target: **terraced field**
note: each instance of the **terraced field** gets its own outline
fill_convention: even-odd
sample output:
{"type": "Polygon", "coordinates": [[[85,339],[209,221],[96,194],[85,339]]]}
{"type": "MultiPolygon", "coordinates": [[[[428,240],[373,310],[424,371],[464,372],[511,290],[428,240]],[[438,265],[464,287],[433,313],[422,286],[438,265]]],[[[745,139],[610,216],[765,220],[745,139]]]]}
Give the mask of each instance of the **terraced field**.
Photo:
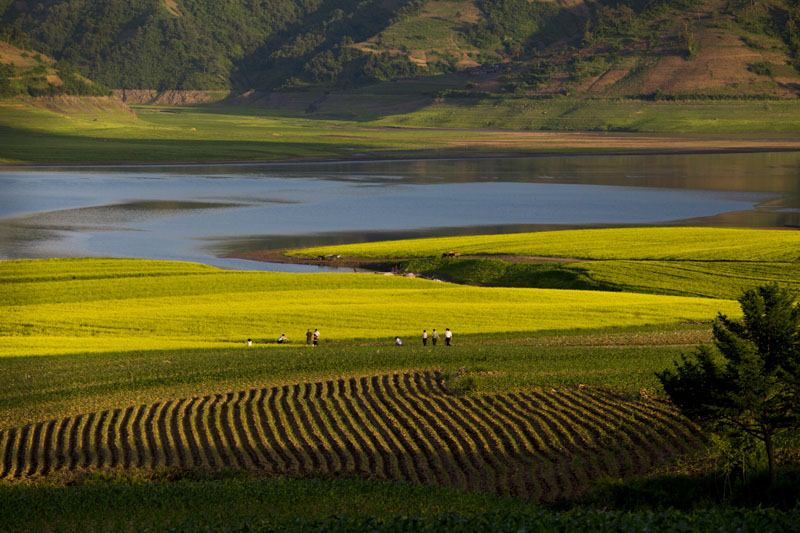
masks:
{"type": "Polygon", "coordinates": [[[657,400],[631,400],[596,388],[539,389],[488,395],[454,395],[439,372],[415,372],[306,383],[176,400],[85,414],[0,431],[0,478],[39,478],[55,472],[111,468],[155,469],[160,467],[255,470],[269,476],[341,475],[400,480],[513,496],[536,502],[562,500],[583,493],[594,479],[604,476],[629,477],[701,446],[696,429],[669,405],[657,400]]]}

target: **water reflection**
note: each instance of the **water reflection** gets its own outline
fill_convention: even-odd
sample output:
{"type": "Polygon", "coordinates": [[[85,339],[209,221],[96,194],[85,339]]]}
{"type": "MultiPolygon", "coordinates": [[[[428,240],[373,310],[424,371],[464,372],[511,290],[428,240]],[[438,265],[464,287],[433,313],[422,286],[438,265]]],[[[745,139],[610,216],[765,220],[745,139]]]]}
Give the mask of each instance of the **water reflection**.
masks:
{"type": "Polygon", "coordinates": [[[65,169],[3,169],[0,174],[0,258],[104,255],[201,261],[237,269],[242,264],[216,256],[253,250],[424,236],[528,231],[572,227],[666,224],[768,227],[800,227],[800,153],[767,153],[726,155],[611,156],[342,163],[69,168],[65,169]]]}

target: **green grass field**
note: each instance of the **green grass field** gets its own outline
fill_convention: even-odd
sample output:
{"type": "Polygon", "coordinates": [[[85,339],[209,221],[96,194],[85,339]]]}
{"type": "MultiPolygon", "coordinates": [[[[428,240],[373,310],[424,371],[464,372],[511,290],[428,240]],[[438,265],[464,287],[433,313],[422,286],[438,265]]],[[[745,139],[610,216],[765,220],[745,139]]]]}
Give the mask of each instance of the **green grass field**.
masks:
{"type": "MultiPolygon", "coordinates": [[[[430,96],[409,98],[381,86],[329,99],[333,108],[311,115],[304,110],[323,96],[320,92],[288,94],[278,110],[243,106],[200,105],[187,107],[135,106],[135,116],[118,102],[103,99],[90,101],[73,98],[49,104],[49,111],[20,100],[0,100],[0,164],[62,163],[69,164],[244,161],[307,158],[454,157],[507,154],[626,152],[705,149],[709,150],[798,149],[795,136],[786,133],[800,130],[796,102],[744,102],[707,104],[597,101],[580,102],[563,99],[536,101],[498,100],[476,103],[471,98],[435,104],[430,96]],[[575,131],[604,131],[609,129],[628,130],[631,135],[576,137],[575,131]],[[547,130],[555,133],[545,134],[522,132],[510,137],[513,130],[547,130]],[[730,132],[721,138],[707,133],[730,132]],[[438,128],[421,132],[414,128],[438,128]],[[665,132],[660,137],[649,132],[665,132]]],[[[426,94],[436,88],[421,84],[426,94]]]]}
{"type": "Polygon", "coordinates": [[[757,285],[773,282],[785,285],[793,290],[800,290],[800,263],[670,261],[642,261],[612,260],[557,263],[512,262],[486,258],[439,258],[385,262],[385,266],[398,266],[401,270],[421,274],[429,277],[440,276],[457,282],[497,286],[633,292],[727,299],[736,299],[747,289],[757,285]]]}

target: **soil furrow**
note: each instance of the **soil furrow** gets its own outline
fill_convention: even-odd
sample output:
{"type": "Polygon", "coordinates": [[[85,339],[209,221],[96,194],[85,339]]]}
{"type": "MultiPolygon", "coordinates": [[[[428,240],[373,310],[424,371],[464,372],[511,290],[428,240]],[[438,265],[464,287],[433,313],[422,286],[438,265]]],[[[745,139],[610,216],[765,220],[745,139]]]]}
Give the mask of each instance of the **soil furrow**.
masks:
{"type": "Polygon", "coordinates": [[[53,470],[59,470],[67,465],[68,453],[67,447],[68,439],[68,435],[71,419],[68,417],[61,420],[56,435],[56,448],[54,456],[54,461],[53,470]]]}
{"type": "Polygon", "coordinates": [[[94,431],[93,442],[94,440],[94,454],[96,459],[95,463],[98,468],[102,468],[106,463],[108,454],[107,449],[108,449],[107,436],[107,429],[106,425],[109,419],[109,411],[105,410],[99,415],[94,431]]]}
{"type": "Polygon", "coordinates": [[[12,467],[12,459],[14,446],[17,432],[16,428],[10,428],[10,429],[3,431],[5,448],[4,447],[2,471],[0,474],[0,478],[4,478],[9,475],[12,467]]]}
{"type": "MultiPolygon", "coordinates": [[[[364,446],[363,450],[374,450],[377,454],[366,452],[369,463],[370,472],[377,474],[382,473],[383,477],[391,479],[411,479],[403,476],[399,463],[399,456],[393,453],[391,445],[385,443],[378,429],[370,426],[371,422],[364,419],[361,414],[366,408],[360,398],[356,400],[351,398],[344,379],[339,379],[336,384],[339,396],[343,403],[346,414],[345,418],[353,420],[363,438],[369,441],[370,445],[364,446]],[[377,457],[381,462],[380,468],[377,464],[377,457]]],[[[355,386],[355,379],[350,385],[355,386]]]]}
{"type": "Polygon", "coordinates": [[[575,496],[579,492],[585,491],[590,484],[592,473],[597,477],[598,473],[595,464],[595,453],[587,439],[579,429],[581,424],[574,424],[574,420],[565,412],[563,403],[559,398],[560,393],[554,391],[546,396],[547,401],[540,394],[541,407],[563,431],[569,439],[570,458],[567,465],[564,460],[561,464],[566,464],[568,470],[575,480],[575,492],[569,496],[575,496]]]}
{"type": "Polygon", "coordinates": [[[597,419],[595,415],[585,408],[580,398],[582,393],[561,394],[559,400],[565,417],[569,418],[574,426],[581,426],[586,432],[586,438],[587,446],[594,451],[594,459],[593,464],[595,471],[589,475],[594,478],[603,476],[619,477],[619,467],[616,460],[610,460],[614,455],[608,453],[610,448],[602,443],[608,442],[609,435],[607,435],[608,425],[604,420],[597,419]]]}
{"type": "Polygon", "coordinates": [[[43,450],[41,446],[42,442],[42,435],[44,423],[40,422],[34,426],[31,439],[29,466],[26,476],[30,476],[36,473],[39,467],[40,461],[40,454],[43,450]]]}
{"type": "Polygon", "coordinates": [[[121,417],[120,418],[121,409],[114,409],[109,420],[108,431],[108,440],[109,462],[108,466],[113,468],[119,466],[120,462],[119,449],[117,445],[118,430],[117,426],[121,417]]]}
{"type": "Polygon", "coordinates": [[[68,469],[71,471],[76,469],[80,460],[80,444],[78,435],[79,429],[82,425],[84,419],[83,415],[78,415],[74,419],[69,434],[69,441],[67,447],[67,454],[69,459],[68,464],[68,469]]]}
{"type": "Polygon", "coordinates": [[[92,447],[93,431],[92,431],[97,419],[96,413],[89,413],[86,417],[86,421],[82,428],[80,439],[80,452],[82,457],[82,461],[79,461],[79,467],[84,469],[89,467],[93,463],[95,459],[92,447]]]}
{"type": "Polygon", "coordinates": [[[4,478],[5,466],[4,467],[5,460],[5,449],[8,442],[8,430],[0,430],[0,479],[4,478]]]}
{"type": "Polygon", "coordinates": [[[559,486],[561,491],[557,498],[569,497],[575,494],[579,487],[586,485],[587,481],[578,477],[579,472],[565,461],[565,457],[571,459],[580,452],[580,448],[575,442],[568,429],[564,426],[564,421],[548,406],[549,399],[540,397],[535,390],[529,393],[519,393],[514,396],[521,408],[529,410],[540,420],[550,436],[556,441],[554,465],[557,475],[561,481],[559,486]]]}
{"type": "Polygon", "coordinates": [[[606,413],[597,409],[592,403],[587,401],[587,396],[583,396],[575,399],[576,409],[580,411],[585,418],[594,420],[600,432],[604,432],[601,443],[603,451],[613,450],[611,454],[603,453],[604,462],[611,471],[615,472],[614,476],[620,478],[631,474],[635,469],[634,464],[631,460],[628,451],[630,443],[627,439],[620,439],[620,434],[616,425],[609,420],[606,413]],[[620,456],[624,457],[624,461],[620,462],[620,456]]]}
{"type": "Polygon", "coordinates": [[[242,412],[249,401],[249,395],[254,391],[241,391],[237,396],[235,402],[231,405],[231,410],[233,421],[233,428],[236,433],[236,437],[241,446],[244,450],[249,465],[253,468],[260,470],[264,470],[266,466],[256,451],[251,443],[257,441],[257,435],[249,432],[249,426],[244,423],[242,416],[242,412]]]}
{"type": "Polygon", "coordinates": [[[192,423],[194,408],[198,398],[193,396],[186,404],[182,410],[181,423],[188,448],[187,467],[198,467],[203,464],[203,460],[192,423]]]}
{"type": "Polygon", "coordinates": [[[200,463],[206,465],[213,469],[218,469],[221,465],[215,457],[209,437],[209,432],[207,429],[205,420],[206,410],[205,408],[211,398],[210,396],[204,396],[197,405],[195,412],[195,416],[190,419],[194,421],[194,427],[192,432],[197,438],[200,444],[200,449],[206,459],[200,463]]]}
{"type": "Polygon", "coordinates": [[[251,438],[255,453],[258,455],[257,464],[261,465],[261,468],[269,473],[276,474],[281,471],[276,459],[267,447],[266,438],[256,422],[256,410],[260,395],[264,389],[251,389],[243,403],[244,417],[243,421],[251,438]]]}
{"type": "Polygon", "coordinates": [[[472,441],[470,448],[472,452],[472,457],[478,471],[483,472],[481,479],[481,487],[483,491],[491,493],[498,493],[503,469],[496,460],[495,455],[489,442],[488,429],[481,426],[474,417],[472,413],[468,413],[461,404],[457,402],[455,397],[447,391],[441,382],[441,389],[442,393],[432,398],[438,411],[444,413],[446,417],[450,419],[456,427],[472,441]]]}
{"type": "Polygon", "coordinates": [[[640,449],[628,430],[626,421],[617,411],[617,405],[607,405],[590,395],[585,395],[584,400],[585,409],[606,421],[609,427],[609,436],[616,437],[615,443],[619,450],[616,457],[624,457],[626,464],[622,466],[622,478],[638,475],[646,469],[649,461],[646,451],[640,449]]]}
{"type": "Polygon", "coordinates": [[[379,378],[373,376],[372,381],[374,388],[382,394],[382,399],[391,410],[398,421],[421,450],[430,469],[432,476],[431,482],[444,486],[458,487],[457,479],[451,479],[451,468],[443,459],[447,457],[443,445],[435,435],[423,424],[418,423],[417,413],[401,398],[394,379],[396,375],[391,376],[391,382],[388,376],[384,375],[379,378]]]}
{"type": "Polygon", "coordinates": [[[531,478],[538,479],[544,477],[541,468],[543,462],[541,457],[534,451],[526,435],[525,424],[520,422],[514,415],[504,408],[500,394],[493,396],[485,396],[474,399],[478,406],[492,419],[496,420],[498,424],[504,431],[513,444],[510,448],[514,462],[519,466],[511,473],[514,477],[514,488],[518,492],[514,495],[530,500],[537,501],[541,496],[542,490],[537,484],[533,483],[531,478]]]}
{"type": "Polygon", "coordinates": [[[213,396],[213,400],[209,403],[207,413],[206,422],[207,420],[206,429],[211,436],[212,450],[219,459],[218,464],[219,468],[232,468],[232,460],[226,452],[226,447],[219,432],[221,423],[219,415],[220,411],[219,406],[222,395],[218,394],[213,396]]]}
{"type": "MultiPolygon", "coordinates": [[[[280,397],[278,402],[282,408],[281,413],[285,419],[281,421],[286,424],[287,434],[291,432],[292,440],[298,443],[298,450],[302,452],[298,457],[301,469],[307,472],[320,473],[322,472],[321,468],[322,462],[311,446],[305,439],[297,422],[297,417],[289,404],[288,399],[290,392],[288,385],[280,388],[280,397]]],[[[286,440],[290,440],[287,436],[286,440]]]]}
{"type": "Polygon", "coordinates": [[[332,473],[339,472],[341,467],[338,458],[331,453],[329,443],[324,442],[319,433],[319,428],[315,428],[312,424],[309,415],[311,409],[310,400],[308,397],[308,391],[305,386],[301,389],[300,385],[296,384],[292,388],[292,401],[291,403],[300,422],[300,430],[304,432],[307,440],[312,446],[312,448],[320,459],[320,463],[324,473],[332,473]]]}
{"type": "Polygon", "coordinates": [[[317,444],[323,450],[331,472],[341,473],[347,470],[348,459],[341,446],[329,431],[327,425],[322,418],[314,400],[315,393],[313,384],[307,382],[303,387],[301,393],[299,385],[295,392],[301,399],[297,402],[304,407],[303,412],[307,410],[308,414],[306,418],[308,424],[306,428],[308,432],[313,432],[315,437],[314,440],[317,444]]]}
{"type": "Polygon", "coordinates": [[[120,438],[122,449],[122,464],[123,468],[130,468],[133,461],[134,451],[131,446],[130,435],[130,429],[131,420],[133,417],[134,407],[128,407],[125,411],[120,424],[120,438]]]}
{"type": "Polygon", "coordinates": [[[224,446],[225,451],[230,458],[231,466],[238,468],[247,468],[247,462],[242,451],[241,447],[234,437],[230,422],[231,414],[231,403],[234,397],[233,393],[228,393],[225,397],[225,401],[220,404],[219,411],[219,420],[224,446]]]}
{"type": "Polygon", "coordinates": [[[376,429],[384,442],[388,445],[394,458],[397,462],[398,471],[402,479],[417,483],[421,482],[419,475],[420,470],[413,459],[414,451],[400,433],[396,424],[392,423],[388,414],[382,409],[369,391],[368,378],[362,378],[358,380],[352,377],[349,381],[350,397],[354,399],[372,427],[376,429]]]}
{"type": "Polygon", "coordinates": [[[564,487],[571,487],[570,477],[560,467],[565,449],[553,432],[551,420],[546,417],[538,406],[529,404],[517,394],[508,394],[509,402],[508,406],[512,411],[525,419],[534,429],[534,433],[538,436],[537,441],[541,443],[541,453],[546,459],[544,472],[546,477],[546,483],[551,488],[550,492],[545,494],[542,501],[554,501],[560,498],[564,491],[564,487]],[[550,445],[551,441],[556,442],[557,446],[550,445]]]}
{"type": "Polygon", "coordinates": [[[498,494],[511,497],[523,495],[524,491],[524,482],[514,474],[518,471],[520,459],[516,449],[515,444],[497,418],[487,411],[480,396],[470,396],[456,399],[488,430],[486,440],[492,450],[498,477],[501,482],[497,489],[498,494]]]}
{"type": "Polygon", "coordinates": [[[136,468],[144,468],[146,460],[145,441],[145,433],[142,424],[142,420],[145,416],[148,406],[142,405],[136,409],[136,412],[131,429],[131,433],[136,451],[136,468]]]}
{"type": "Polygon", "coordinates": [[[279,444],[276,438],[276,434],[277,430],[273,430],[269,423],[269,418],[265,409],[265,397],[269,394],[270,409],[274,408],[274,401],[271,391],[267,389],[261,389],[256,405],[255,411],[258,415],[258,424],[256,424],[265,440],[265,452],[268,452],[275,466],[277,472],[289,473],[300,471],[296,467],[296,457],[292,451],[287,452],[284,448],[290,449],[290,443],[285,440],[283,445],[279,444]]]}
{"type": "Polygon", "coordinates": [[[176,462],[174,455],[175,452],[170,444],[167,428],[167,415],[174,406],[174,402],[169,400],[163,404],[156,418],[156,429],[160,446],[160,455],[163,460],[163,465],[167,467],[175,466],[176,462]]]}
{"type": "Polygon", "coordinates": [[[53,443],[53,437],[57,423],[56,419],[48,422],[44,435],[41,476],[46,476],[50,472],[53,465],[55,454],[55,449],[53,443]]]}
{"type": "Polygon", "coordinates": [[[154,422],[156,414],[162,404],[159,401],[150,406],[147,412],[144,423],[144,435],[147,445],[145,453],[146,453],[146,457],[149,457],[149,466],[146,459],[145,466],[148,466],[153,469],[159,466],[159,461],[160,451],[155,436],[156,430],[154,427],[154,422]]]}
{"type": "Polygon", "coordinates": [[[331,410],[329,418],[335,422],[331,425],[340,436],[348,452],[352,457],[355,472],[375,476],[379,475],[376,458],[378,454],[377,450],[371,449],[364,438],[353,425],[353,421],[347,416],[342,406],[342,401],[336,393],[336,384],[332,381],[326,381],[325,386],[325,395],[321,399],[323,410],[331,410]],[[339,427],[337,423],[342,424],[343,428],[339,427]]]}
{"type": "Polygon", "coordinates": [[[291,468],[298,474],[303,475],[308,473],[307,465],[304,459],[304,455],[298,444],[289,438],[287,430],[280,415],[278,395],[282,393],[282,388],[273,387],[270,391],[267,404],[270,410],[271,417],[262,416],[262,424],[265,432],[268,436],[272,436],[274,443],[275,450],[279,452],[282,456],[290,459],[286,462],[287,468],[291,463],[291,468]],[[266,422],[271,421],[275,428],[274,434],[266,422]],[[288,450],[288,456],[281,451],[284,449],[288,450]]]}
{"type": "Polygon", "coordinates": [[[183,405],[186,399],[179,399],[177,402],[173,403],[173,407],[169,414],[169,423],[168,430],[173,439],[176,461],[176,466],[182,468],[186,468],[190,466],[189,458],[187,456],[185,438],[182,431],[183,405]]]}
{"type": "MultiPolygon", "coordinates": [[[[702,447],[702,436],[694,424],[686,418],[675,408],[657,399],[638,402],[637,408],[646,416],[650,424],[650,419],[663,426],[671,433],[672,438],[664,440],[673,447],[674,453],[678,454],[687,453],[702,447]]],[[[608,392],[596,391],[600,396],[615,397],[612,393],[608,392]]],[[[663,437],[662,431],[658,434],[663,437]]]]}
{"type": "Polygon", "coordinates": [[[28,439],[30,432],[30,426],[26,425],[21,428],[18,437],[16,450],[14,456],[15,461],[14,466],[14,471],[13,478],[19,478],[22,476],[26,462],[25,457],[26,453],[28,450],[28,439]]]}
{"type": "Polygon", "coordinates": [[[421,483],[433,483],[437,481],[433,471],[434,465],[429,457],[430,452],[416,433],[409,433],[407,425],[397,418],[399,410],[389,402],[381,389],[378,378],[374,376],[370,379],[362,378],[361,382],[364,392],[377,399],[376,403],[382,406],[376,411],[386,413],[387,419],[391,421],[391,428],[398,440],[409,453],[409,457],[414,465],[414,471],[419,478],[421,483]]]}
{"type": "Polygon", "coordinates": [[[330,441],[335,453],[339,456],[343,472],[353,473],[362,471],[360,458],[356,459],[359,454],[355,451],[351,437],[344,433],[342,428],[344,424],[335,417],[333,410],[329,405],[324,393],[326,384],[321,381],[313,385],[308,383],[307,388],[314,387],[313,399],[310,403],[314,408],[311,414],[320,428],[324,438],[330,441]]]}
{"type": "Polygon", "coordinates": [[[597,401],[602,405],[618,420],[619,426],[629,437],[637,454],[642,450],[646,455],[642,460],[642,469],[639,473],[644,473],[652,466],[666,460],[668,456],[662,449],[651,444],[654,439],[661,441],[660,435],[649,420],[645,424],[641,413],[627,405],[624,400],[619,399],[615,402],[599,397],[597,401]]]}
{"type": "Polygon", "coordinates": [[[548,480],[554,479],[553,459],[542,445],[541,438],[525,417],[518,411],[509,398],[499,395],[494,397],[495,401],[495,409],[514,424],[519,434],[520,439],[523,443],[521,447],[526,455],[531,468],[525,471],[523,478],[526,489],[532,501],[539,502],[547,495],[555,493],[555,488],[548,480]]]}
{"type": "Polygon", "coordinates": [[[455,444],[462,451],[464,464],[463,468],[466,475],[467,490],[491,490],[487,483],[488,479],[485,472],[486,464],[480,454],[479,439],[475,440],[476,434],[473,434],[473,428],[465,426],[459,422],[459,419],[451,416],[452,412],[444,410],[442,395],[431,387],[430,375],[425,376],[415,372],[412,380],[408,383],[409,390],[413,392],[431,413],[435,424],[437,420],[451,436],[455,444]]]}
{"type": "Polygon", "coordinates": [[[439,440],[444,443],[445,460],[442,462],[451,468],[450,478],[456,480],[454,486],[461,489],[474,490],[478,488],[475,482],[480,476],[471,460],[471,447],[454,428],[452,422],[434,407],[433,403],[418,390],[416,381],[420,376],[414,373],[414,379],[407,373],[402,376],[404,385],[400,388],[396,375],[394,378],[399,394],[438,436],[439,440]]]}

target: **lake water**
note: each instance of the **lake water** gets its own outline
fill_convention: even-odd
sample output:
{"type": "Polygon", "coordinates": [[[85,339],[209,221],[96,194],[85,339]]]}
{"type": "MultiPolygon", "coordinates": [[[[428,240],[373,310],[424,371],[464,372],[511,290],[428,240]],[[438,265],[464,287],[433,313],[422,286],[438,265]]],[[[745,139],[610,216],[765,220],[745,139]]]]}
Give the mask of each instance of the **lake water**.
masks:
{"type": "Polygon", "coordinates": [[[0,168],[0,259],[101,256],[197,261],[230,268],[258,268],[303,271],[320,269],[298,265],[267,265],[221,257],[236,252],[333,243],[425,236],[527,231],[556,228],[662,224],[755,227],[800,227],[800,153],[766,153],[758,154],[630,156],[574,156],[525,158],[315,163],[66,168],[0,168]]]}

